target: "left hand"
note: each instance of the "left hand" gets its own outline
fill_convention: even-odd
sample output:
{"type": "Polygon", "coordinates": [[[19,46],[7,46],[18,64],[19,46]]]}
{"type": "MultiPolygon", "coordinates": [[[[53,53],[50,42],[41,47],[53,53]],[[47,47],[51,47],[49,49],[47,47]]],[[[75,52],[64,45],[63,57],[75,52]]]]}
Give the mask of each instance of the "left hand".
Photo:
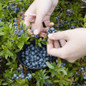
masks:
{"type": "MultiPolygon", "coordinates": [[[[45,29],[42,24],[42,22],[44,22],[47,28],[46,29],[49,27],[51,27],[55,24],[51,22],[50,21],[50,17],[56,6],[58,2],[58,0],[34,0],[34,1],[27,10],[24,15],[25,16],[24,19],[24,24],[27,26],[31,25],[31,29],[34,29],[34,34],[36,35],[42,33],[40,32],[44,32],[44,28],[45,29]]],[[[30,28],[29,31],[31,34],[30,28]]]]}

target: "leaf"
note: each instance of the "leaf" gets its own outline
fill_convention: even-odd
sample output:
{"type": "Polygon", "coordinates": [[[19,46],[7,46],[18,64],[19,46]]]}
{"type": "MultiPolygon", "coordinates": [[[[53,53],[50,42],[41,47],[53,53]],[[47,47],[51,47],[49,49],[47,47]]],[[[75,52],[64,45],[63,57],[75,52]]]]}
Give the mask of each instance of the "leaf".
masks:
{"type": "Polygon", "coordinates": [[[46,62],[47,65],[50,69],[54,69],[54,65],[53,67],[49,62],[46,62]]]}
{"type": "Polygon", "coordinates": [[[59,80],[54,80],[55,83],[59,82],[59,80]]]}
{"type": "Polygon", "coordinates": [[[2,10],[2,3],[0,3],[0,10],[2,10]]]}
{"type": "Polygon", "coordinates": [[[59,68],[58,71],[60,71],[64,73],[66,75],[67,75],[67,71],[63,68],[59,68]]]}
{"type": "Polygon", "coordinates": [[[2,36],[6,34],[4,32],[0,32],[0,36],[2,36]]]}
{"type": "Polygon", "coordinates": [[[5,86],[9,84],[8,83],[4,83],[1,85],[5,86]]]}
{"type": "Polygon", "coordinates": [[[23,48],[24,42],[20,42],[19,44],[18,42],[18,48],[21,50],[23,48]]]}

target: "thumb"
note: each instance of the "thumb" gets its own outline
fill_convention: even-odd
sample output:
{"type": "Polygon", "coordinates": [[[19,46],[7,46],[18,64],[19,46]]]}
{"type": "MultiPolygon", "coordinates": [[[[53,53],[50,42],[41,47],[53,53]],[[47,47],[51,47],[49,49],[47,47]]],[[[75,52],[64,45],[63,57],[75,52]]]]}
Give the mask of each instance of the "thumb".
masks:
{"type": "Polygon", "coordinates": [[[61,31],[63,32],[59,32],[53,33],[48,35],[49,39],[56,40],[65,39],[63,40],[68,40],[69,36],[68,38],[68,32],[66,31],[61,31]]]}

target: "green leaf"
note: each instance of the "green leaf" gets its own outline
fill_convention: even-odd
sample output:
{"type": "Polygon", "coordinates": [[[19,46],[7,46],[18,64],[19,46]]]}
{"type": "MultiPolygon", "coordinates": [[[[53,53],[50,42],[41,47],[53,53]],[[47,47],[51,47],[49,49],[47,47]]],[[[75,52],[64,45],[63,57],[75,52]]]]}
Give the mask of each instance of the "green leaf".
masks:
{"type": "Polygon", "coordinates": [[[60,80],[55,80],[52,82],[58,83],[59,81],[60,80]]]}
{"type": "Polygon", "coordinates": [[[60,71],[64,73],[66,75],[67,75],[67,71],[63,68],[59,68],[58,71],[60,71]]]}
{"type": "Polygon", "coordinates": [[[24,42],[20,42],[19,44],[18,42],[18,48],[21,50],[23,48],[24,42]]]}
{"type": "Polygon", "coordinates": [[[47,65],[50,69],[54,69],[54,65],[53,67],[49,62],[46,62],[47,65]]]}
{"type": "Polygon", "coordinates": [[[4,32],[0,32],[0,36],[2,36],[6,34],[4,32]]]}

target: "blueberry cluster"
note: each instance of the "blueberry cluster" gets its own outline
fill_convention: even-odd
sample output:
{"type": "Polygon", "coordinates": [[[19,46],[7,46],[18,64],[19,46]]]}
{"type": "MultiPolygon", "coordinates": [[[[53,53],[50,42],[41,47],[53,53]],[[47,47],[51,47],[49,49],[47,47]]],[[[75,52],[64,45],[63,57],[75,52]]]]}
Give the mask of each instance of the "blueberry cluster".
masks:
{"type": "Polygon", "coordinates": [[[19,79],[19,78],[23,79],[27,78],[29,82],[32,78],[32,75],[29,71],[25,76],[23,69],[19,67],[18,70],[19,71],[21,71],[21,74],[17,75],[16,73],[13,75],[12,80],[19,79]]]}
{"type": "Polygon", "coordinates": [[[48,33],[48,34],[57,32],[57,29],[56,31],[54,27],[50,27],[52,28],[48,28],[46,32],[48,33]]]}
{"type": "Polygon", "coordinates": [[[15,13],[19,12],[20,8],[18,7],[17,3],[9,3],[9,5],[7,7],[8,10],[13,11],[13,13],[15,13]]]}
{"type": "Polygon", "coordinates": [[[49,61],[47,62],[51,62],[55,61],[56,58],[47,54],[47,52],[45,46],[40,47],[38,46],[35,47],[32,43],[31,45],[29,45],[26,49],[21,52],[20,53],[20,58],[19,58],[22,63],[27,67],[31,69],[41,69],[47,67],[46,62],[49,61]]]}
{"type": "Polygon", "coordinates": [[[76,26],[78,22],[77,20],[69,20],[70,16],[72,19],[72,17],[74,13],[72,9],[67,9],[66,12],[66,18],[67,16],[66,20],[63,20],[62,16],[63,18],[63,16],[61,12],[56,18],[56,23],[57,25],[55,27],[56,29],[65,28],[66,24],[68,28],[66,29],[74,29],[76,26]],[[70,24],[74,23],[73,24],[73,25],[70,24]],[[67,21],[67,19],[68,19],[68,20],[67,21]]]}
{"type": "Polygon", "coordinates": [[[73,12],[73,10],[71,9],[67,9],[66,11],[68,16],[72,16],[73,12]]]}
{"type": "Polygon", "coordinates": [[[22,36],[20,35],[24,32],[23,28],[23,25],[19,25],[19,26],[18,28],[17,23],[14,22],[13,24],[15,27],[15,34],[18,36],[16,37],[22,36]],[[21,28],[20,30],[18,29],[21,28]]]}

